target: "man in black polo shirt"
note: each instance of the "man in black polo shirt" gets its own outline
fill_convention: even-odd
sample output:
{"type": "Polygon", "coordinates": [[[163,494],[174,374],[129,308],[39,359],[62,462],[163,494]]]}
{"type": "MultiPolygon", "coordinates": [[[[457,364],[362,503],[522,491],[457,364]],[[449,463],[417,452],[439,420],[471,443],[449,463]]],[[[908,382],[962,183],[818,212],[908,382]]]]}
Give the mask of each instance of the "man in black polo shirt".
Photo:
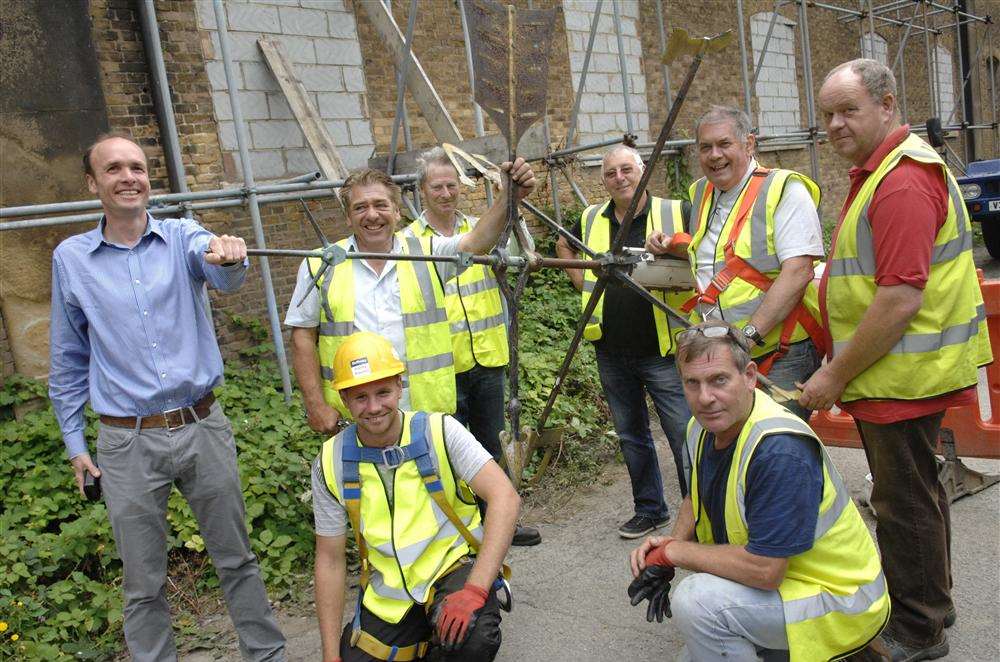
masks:
{"type": "MultiPolygon", "coordinates": [[[[645,394],[649,393],[671,447],[682,496],[687,493],[682,457],[687,423],[691,416],[674,362],[674,329],[667,316],[617,280],[611,280],[585,332],[585,338],[594,342],[601,381],[631,480],[635,515],[619,527],[618,532],[623,538],[636,538],[665,525],[669,520],[668,508],[663,497],[663,485],[651,432],[645,394]]],[[[586,208],[572,232],[596,253],[608,252],[645,168],[638,151],[621,144],[607,152],[602,161],[602,179],[611,199],[586,208]]],[[[642,248],[648,235],[657,231],[680,238],[689,209],[687,202],[657,198],[644,192],[624,245],[642,248]]],[[[592,272],[575,269],[566,269],[574,286],[582,292],[582,304],[586,305],[597,278],[592,272]]],[[[561,237],[556,245],[559,257],[576,258],[578,253],[561,237]]],[[[687,297],[687,293],[666,294],[666,301],[677,308],[687,297]]]]}

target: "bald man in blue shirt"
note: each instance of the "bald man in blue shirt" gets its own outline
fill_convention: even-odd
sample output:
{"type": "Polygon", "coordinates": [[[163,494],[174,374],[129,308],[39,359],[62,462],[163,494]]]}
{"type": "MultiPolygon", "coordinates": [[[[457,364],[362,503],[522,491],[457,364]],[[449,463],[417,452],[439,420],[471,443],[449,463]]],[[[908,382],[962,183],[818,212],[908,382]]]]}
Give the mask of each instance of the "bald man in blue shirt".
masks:
{"type": "Polygon", "coordinates": [[[88,189],[100,198],[105,215],[95,229],[63,240],[53,254],[49,392],[81,495],[86,474],[99,478],[124,572],[124,632],[133,661],[177,660],[165,590],[167,563],[167,499],[175,484],[190,504],[218,574],[245,660],[285,661],[284,640],[273,615],[248,538],[232,428],[211,391],[222,381],[223,366],[210,313],[206,285],[228,293],[242,286],[248,265],[245,242],[236,236],[215,236],[190,219],[154,219],[146,210],[150,188],[146,159],[141,147],[126,135],[103,135],[83,154],[88,189]],[[96,446],[98,464],[93,463],[84,434],[84,406],[88,400],[101,419],[96,446]]]}

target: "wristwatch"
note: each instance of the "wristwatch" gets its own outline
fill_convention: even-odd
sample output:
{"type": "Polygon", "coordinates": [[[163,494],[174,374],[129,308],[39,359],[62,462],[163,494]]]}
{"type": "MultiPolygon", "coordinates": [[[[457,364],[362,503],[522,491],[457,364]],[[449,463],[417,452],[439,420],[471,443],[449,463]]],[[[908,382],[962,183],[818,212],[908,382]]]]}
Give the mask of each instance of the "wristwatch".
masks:
{"type": "Polygon", "coordinates": [[[763,346],[765,343],[764,339],[753,324],[748,323],[742,328],[743,333],[747,340],[759,346],[763,346]]]}

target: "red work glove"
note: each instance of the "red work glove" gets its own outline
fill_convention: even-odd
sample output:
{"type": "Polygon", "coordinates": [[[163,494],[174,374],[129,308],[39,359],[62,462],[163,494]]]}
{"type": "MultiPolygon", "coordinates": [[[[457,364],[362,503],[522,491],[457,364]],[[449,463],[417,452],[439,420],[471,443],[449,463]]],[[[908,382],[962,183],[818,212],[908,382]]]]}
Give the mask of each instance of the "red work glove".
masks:
{"type": "Polygon", "coordinates": [[[436,626],[439,639],[443,648],[447,651],[455,650],[461,647],[474,626],[476,618],[475,612],[484,606],[488,597],[488,591],[470,583],[466,583],[462,589],[445,597],[438,615],[436,626]]]}
{"type": "Polygon", "coordinates": [[[660,546],[653,548],[645,557],[646,566],[655,565],[671,567],[675,567],[673,563],[668,559],[665,553],[665,547],[673,541],[671,540],[660,546]]]}
{"type": "Polygon", "coordinates": [[[685,232],[677,232],[672,235],[670,240],[667,245],[667,249],[671,251],[686,252],[692,240],[691,235],[685,232]]]}

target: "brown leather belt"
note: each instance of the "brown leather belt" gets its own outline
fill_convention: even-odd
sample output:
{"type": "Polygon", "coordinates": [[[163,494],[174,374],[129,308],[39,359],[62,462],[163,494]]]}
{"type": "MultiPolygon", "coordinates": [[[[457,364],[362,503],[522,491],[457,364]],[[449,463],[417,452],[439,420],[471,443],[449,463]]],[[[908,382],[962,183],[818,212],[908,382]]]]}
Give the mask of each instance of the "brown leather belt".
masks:
{"type": "Polygon", "coordinates": [[[143,417],[116,417],[104,415],[100,415],[99,420],[106,425],[117,427],[135,428],[137,420],[141,419],[140,429],[159,428],[176,429],[197,421],[209,415],[211,406],[215,401],[214,393],[210,391],[207,395],[189,407],[182,407],[143,417]],[[193,409],[198,418],[193,417],[188,409],[193,409]]]}

